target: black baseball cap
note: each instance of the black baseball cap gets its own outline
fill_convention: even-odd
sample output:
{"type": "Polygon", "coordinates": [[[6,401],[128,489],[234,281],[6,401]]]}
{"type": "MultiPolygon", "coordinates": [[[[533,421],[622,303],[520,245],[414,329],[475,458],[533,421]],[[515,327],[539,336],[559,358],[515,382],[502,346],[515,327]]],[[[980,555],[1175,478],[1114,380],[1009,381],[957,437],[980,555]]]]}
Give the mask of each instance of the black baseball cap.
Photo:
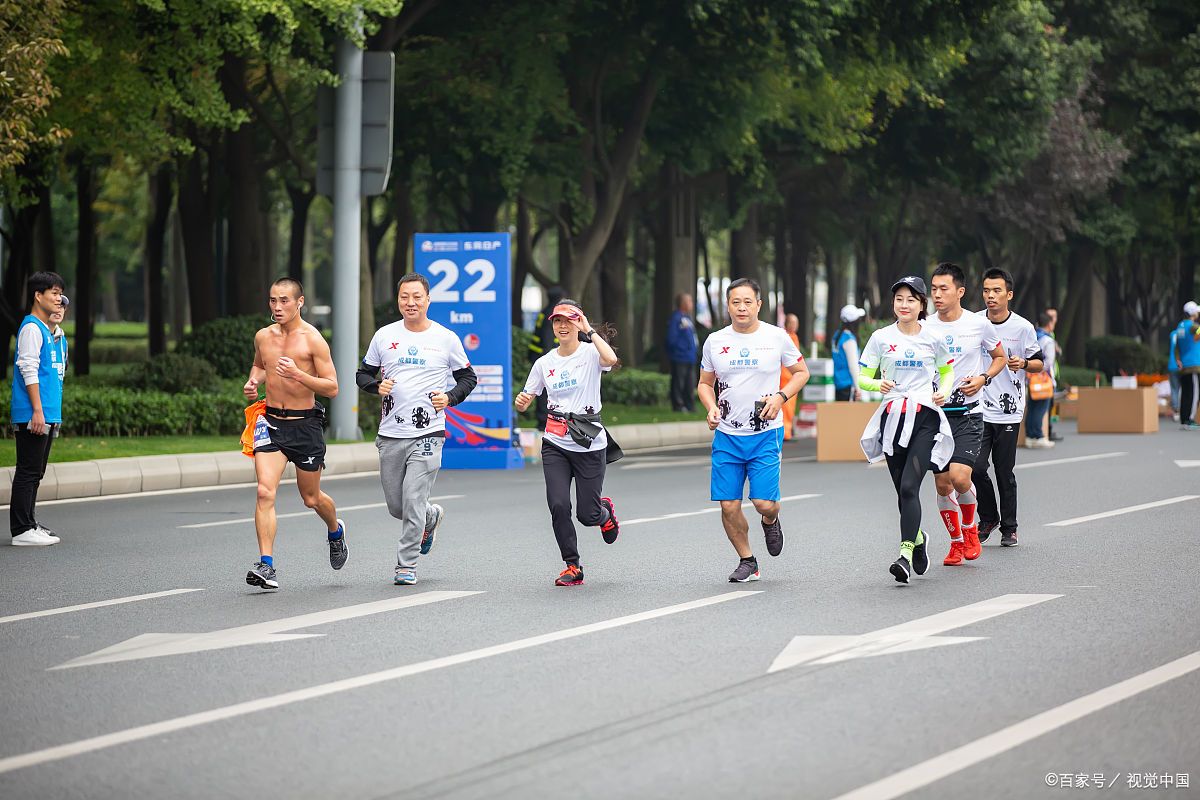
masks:
{"type": "Polygon", "coordinates": [[[907,276],[897,280],[892,286],[890,291],[894,294],[901,286],[907,286],[915,292],[923,296],[927,296],[928,292],[924,281],[921,277],[915,276],[907,276]]]}

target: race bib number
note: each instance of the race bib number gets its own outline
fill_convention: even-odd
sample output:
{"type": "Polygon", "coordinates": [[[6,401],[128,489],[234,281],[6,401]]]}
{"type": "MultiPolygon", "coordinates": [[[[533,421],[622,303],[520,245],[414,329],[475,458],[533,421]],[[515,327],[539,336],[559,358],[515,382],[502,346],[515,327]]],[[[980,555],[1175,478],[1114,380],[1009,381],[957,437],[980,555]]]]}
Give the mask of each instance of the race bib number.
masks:
{"type": "Polygon", "coordinates": [[[253,449],[258,450],[260,447],[271,444],[270,433],[271,427],[263,415],[259,415],[256,421],[253,436],[253,449]]]}
{"type": "Polygon", "coordinates": [[[568,434],[568,429],[565,421],[551,417],[548,417],[546,425],[546,433],[557,436],[563,437],[568,434]]]}

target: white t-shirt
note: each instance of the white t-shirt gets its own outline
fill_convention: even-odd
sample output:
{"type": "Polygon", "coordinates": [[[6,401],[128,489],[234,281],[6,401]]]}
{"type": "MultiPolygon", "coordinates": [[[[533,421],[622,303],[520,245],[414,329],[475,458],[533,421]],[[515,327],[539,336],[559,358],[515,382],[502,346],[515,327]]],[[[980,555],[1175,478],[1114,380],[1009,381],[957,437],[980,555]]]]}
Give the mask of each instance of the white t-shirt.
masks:
{"type": "Polygon", "coordinates": [[[445,415],[434,411],[429,394],[446,391],[454,386],[453,371],[470,365],[462,343],[454,333],[437,322],[431,322],[430,327],[420,332],[410,331],[402,320],[383,327],[375,333],[363,360],[369,367],[381,367],[383,378],[396,381],[390,395],[383,398],[379,435],[391,438],[414,438],[445,431],[445,415]]]}
{"type": "MultiPolygon", "coordinates": [[[[961,316],[953,322],[945,322],[934,316],[923,321],[923,328],[944,341],[953,360],[956,382],[969,377],[984,375],[991,364],[991,352],[1000,342],[999,335],[987,317],[963,310],[961,316]]],[[[943,405],[943,411],[959,411],[966,408],[969,413],[982,413],[981,392],[969,397],[956,388],[943,405]]]]}
{"type": "Polygon", "coordinates": [[[802,355],[783,329],[760,321],[757,329],[747,334],[738,333],[730,326],[712,333],[704,343],[701,364],[702,371],[714,373],[718,406],[721,414],[718,430],[731,435],[751,435],[783,426],[782,414],[768,422],[754,416],[754,406],[756,402],[779,391],[780,368],[793,366],[802,360],[802,355]]]}
{"type": "Polygon", "coordinates": [[[880,378],[894,382],[895,387],[886,397],[910,396],[915,397],[932,396],[938,375],[938,368],[955,363],[944,338],[936,336],[923,327],[919,333],[910,336],[900,331],[897,324],[893,324],[874,331],[863,350],[859,365],[870,370],[880,369],[880,378]]]}
{"type": "MultiPolygon", "coordinates": [[[[532,367],[523,391],[537,396],[544,388],[547,392],[547,410],[563,414],[571,413],[591,415],[601,413],[601,373],[610,371],[612,367],[600,366],[600,353],[592,343],[581,343],[571,356],[562,356],[557,347],[537,359],[532,367]]],[[[605,449],[607,445],[607,434],[602,430],[589,449],[576,444],[569,434],[555,435],[547,431],[544,438],[562,449],[577,452],[586,452],[605,449]]]]}
{"type": "MultiPolygon", "coordinates": [[[[1021,421],[1025,407],[1025,386],[1026,374],[1024,370],[1012,371],[1007,367],[982,390],[984,421],[991,423],[1016,423],[1021,421]]],[[[1004,322],[994,324],[1007,357],[1032,358],[1040,353],[1035,327],[1028,321],[1016,313],[1011,313],[1004,322]]],[[[986,309],[977,313],[986,317],[986,309]]]]}

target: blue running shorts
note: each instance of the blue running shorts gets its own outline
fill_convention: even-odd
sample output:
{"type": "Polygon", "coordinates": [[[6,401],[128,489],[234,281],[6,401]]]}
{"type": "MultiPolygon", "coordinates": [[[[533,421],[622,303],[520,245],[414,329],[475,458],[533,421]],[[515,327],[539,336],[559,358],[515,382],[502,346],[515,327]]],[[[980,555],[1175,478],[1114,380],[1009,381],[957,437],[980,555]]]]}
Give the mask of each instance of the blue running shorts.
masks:
{"type": "Polygon", "coordinates": [[[749,498],[777,502],[780,498],[781,451],[784,436],[783,427],[756,434],[733,436],[720,431],[715,432],[712,447],[712,466],[710,482],[710,499],[714,501],[744,499],[743,489],[749,477],[749,498]]]}

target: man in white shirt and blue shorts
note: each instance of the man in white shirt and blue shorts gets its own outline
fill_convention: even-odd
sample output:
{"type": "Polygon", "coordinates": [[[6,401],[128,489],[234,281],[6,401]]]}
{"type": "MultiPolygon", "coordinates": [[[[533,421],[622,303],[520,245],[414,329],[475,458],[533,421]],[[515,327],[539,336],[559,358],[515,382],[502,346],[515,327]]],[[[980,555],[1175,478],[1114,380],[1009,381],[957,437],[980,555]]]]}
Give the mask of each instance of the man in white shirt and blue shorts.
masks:
{"type": "Polygon", "coordinates": [[[772,557],[781,554],[785,541],[779,517],[780,481],[783,429],[780,408],[799,393],[808,380],[810,374],[797,347],[782,329],[759,320],[762,303],[759,285],[753,280],[739,277],[727,289],[727,309],[732,325],[711,334],[704,342],[698,396],[708,412],[708,425],[714,433],[710,487],[711,500],[720,502],[724,529],[740,560],[729,580],[733,582],[757,581],[760,577],[759,567],[749,543],[749,524],[741,508],[748,479],[749,497],[761,519],[767,550],[772,557]],[[778,383],[780,366],[791,372],[791,378],[781,390],[778,383]]]}

